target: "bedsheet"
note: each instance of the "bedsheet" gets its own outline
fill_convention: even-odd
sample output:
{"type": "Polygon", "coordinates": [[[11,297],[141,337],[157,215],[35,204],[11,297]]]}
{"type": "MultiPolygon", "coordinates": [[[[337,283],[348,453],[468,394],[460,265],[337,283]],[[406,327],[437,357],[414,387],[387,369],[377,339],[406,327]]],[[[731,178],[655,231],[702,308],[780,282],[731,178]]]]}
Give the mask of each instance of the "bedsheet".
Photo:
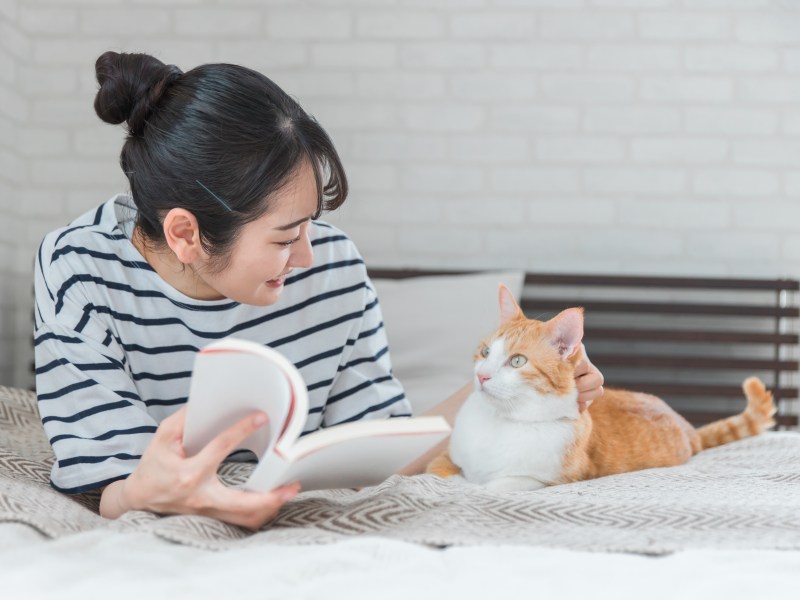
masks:
{"type": "Polygon", "coordinates": [[[52,540],[23,525],[9,524],[0,527],[0,596],[13,600],[82,600],[109,596],[119,600],[150,598],[198,599],[251,598],[379,600],[523,598],[557,598],[561,600],[708,600],[712,599],[743,600],[766,597],[772,600],[796,600],[800,586],[800,552],[761,550],[690,550],[657,557],[639,555],[574,551],[532,546],[507,545],[453,546],[441,549],[373,536],[355,536],[336,543],[315,545],[261,545],[232,548],[225,552],[211,552],[185,545],[173,544],[144,532],[122,533],[96,529],[52,540]]]}
{"type": "MultiPolygon", "coordinates": [[[[0,386],[0,531],[3,523],[24,525],[43,537],[62,540],[77,535],[144,534],[199,549],[234,550],[303,544],[330,544],[368,537],[420,544],[432,548],[459,546],[527,546],[562,550],[663,555],[682,550],[800,550],[800,433],[773,432],[701,453],[680,467],[653,469],[527,492],[498,493],[456,479],[442,480],[432,476],[392,477],[379,486],[358,490],[328,490],[303,493],[284,507],[277,519],[257,533],[200,516],[161,517],[145,512],[132,512],[113,522],[96,514],[96,496],[67,497],[52,490],[47,482],[52,456],[37,415],[34,394],[0,386]]],[[[223,476],[233,483],[244,479],[248,465],[232,464],[223,469],[223,476]]]]}

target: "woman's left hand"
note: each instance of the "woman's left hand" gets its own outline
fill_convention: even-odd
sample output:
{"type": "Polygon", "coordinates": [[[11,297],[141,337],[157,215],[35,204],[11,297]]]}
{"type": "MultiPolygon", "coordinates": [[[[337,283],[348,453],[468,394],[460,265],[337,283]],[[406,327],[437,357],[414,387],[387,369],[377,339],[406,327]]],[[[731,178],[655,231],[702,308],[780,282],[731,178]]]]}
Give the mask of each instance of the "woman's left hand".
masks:
{"type": "Polygon", "coordinates": [[[578,400],[580,413],[585,411],[591,404],[596,399],[603,395],[603,388],[604,378],[602,374],[589,360],[585,351],[585,347],[581,344],[580,357],[575,368],[575,377],[577,389],[579,393],[578,400]]]}

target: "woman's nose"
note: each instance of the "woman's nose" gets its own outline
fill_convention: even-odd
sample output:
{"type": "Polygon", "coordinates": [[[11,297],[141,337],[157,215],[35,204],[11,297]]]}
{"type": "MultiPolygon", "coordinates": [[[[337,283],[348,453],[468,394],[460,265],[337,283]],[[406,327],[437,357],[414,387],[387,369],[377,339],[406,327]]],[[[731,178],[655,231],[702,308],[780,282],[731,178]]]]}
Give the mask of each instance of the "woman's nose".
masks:
{"type": "Polygon", "coordinates": [[[293,250],[290,261],[291,266],[302,267],[300,268],[310,267],[313,263],[313,250],[307,233],[305,233],[300,240],[292,246],[293,250]]]}

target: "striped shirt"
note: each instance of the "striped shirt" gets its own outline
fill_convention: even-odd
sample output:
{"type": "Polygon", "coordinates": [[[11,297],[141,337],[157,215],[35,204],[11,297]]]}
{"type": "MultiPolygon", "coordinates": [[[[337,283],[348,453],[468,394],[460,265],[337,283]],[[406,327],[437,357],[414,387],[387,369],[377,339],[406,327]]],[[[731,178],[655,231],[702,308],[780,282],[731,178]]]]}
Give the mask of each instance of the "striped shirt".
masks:
{"type": "Polygon", "coordinates": [[[130,240],[135,214],[129,195],[119,195],[44,238],[38,252],[35,269],[35,355],[38,404],[44,428],[57,458],[50,475],[52,487],[71,494],[101,487],[130,475],[160,422],[186,402],[195,353],[210,342],[228,336],[254,341],[278,350],[298,367],[308,388],[310,409],[304,432],[354,420],[409,415],[411,410],[400,383],[393,377],[380,308],[363,261],[351,239],[333,226],[316,220],[308,228],[314,255],[312,267],[293,270],[277,303],[265,308],[227,300],[201,301],[186,296],[166,283],[142,257],[130,240]]]}

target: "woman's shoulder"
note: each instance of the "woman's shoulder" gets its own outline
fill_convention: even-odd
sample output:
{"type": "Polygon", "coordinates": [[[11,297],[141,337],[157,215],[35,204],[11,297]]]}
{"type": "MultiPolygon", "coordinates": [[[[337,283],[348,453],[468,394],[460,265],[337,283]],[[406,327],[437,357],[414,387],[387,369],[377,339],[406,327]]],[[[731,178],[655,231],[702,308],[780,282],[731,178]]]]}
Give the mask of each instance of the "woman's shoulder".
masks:
{"type": "Polygon", "coordinates": [[[123,229],[121,218],[122,211],[126,210],[125,196],[117,196],[86,212],[63,227],[54,230],[45,235],[39,247],[36,258],[41,274],[48,279],[56,279],[60,277],[130,266],[136,268],[148,268],[146,263],[137,264],[135,249],[123,229]]]}
{"type": "Polygon", "coordinates": [[[360,253],[355,243],[344,231],[332,224],[325,221],[315,220],[309,230],[309,237],[315,256],[315,265],[323,261],[346,260],[359,260],[363,261],[360,253]]]}
{"type": "Polygon", "coordinates": [[[115,196],[109,200],[87,211],[73,220],[67,225],[51,231],[45,235],[40,248],[56,252],[70,246],[75,247],[96,248],[101,250],[127,240],[126,234],[122,231],[119,215],[120,208],[125,209],[124,196],[115,196]]]}

